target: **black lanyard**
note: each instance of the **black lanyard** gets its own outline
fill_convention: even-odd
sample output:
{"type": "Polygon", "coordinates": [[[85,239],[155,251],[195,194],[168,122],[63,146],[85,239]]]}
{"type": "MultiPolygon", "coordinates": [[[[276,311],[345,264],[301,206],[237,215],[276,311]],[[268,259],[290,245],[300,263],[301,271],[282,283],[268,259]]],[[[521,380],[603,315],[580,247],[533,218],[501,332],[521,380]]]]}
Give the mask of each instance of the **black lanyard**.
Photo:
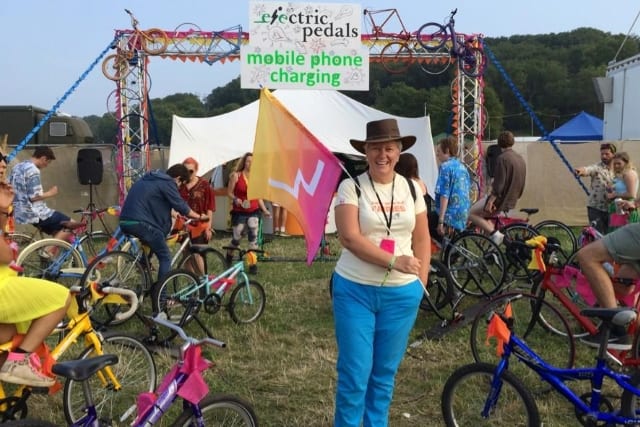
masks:
{"type": "Polygon", "coordinates": [[[394,194],[395,184],[395,173],[392,182],[392,191],[390,211],[388,218],[385,209],[380,197],[375,188],[374,183],[368,171],[367,173],[368,177],[371,183],[372,188],[376,197],[378,201],[384,217],[387,228],[387,236],[391,235],[390,234],[391,227],[393,215],[394,194]]]}

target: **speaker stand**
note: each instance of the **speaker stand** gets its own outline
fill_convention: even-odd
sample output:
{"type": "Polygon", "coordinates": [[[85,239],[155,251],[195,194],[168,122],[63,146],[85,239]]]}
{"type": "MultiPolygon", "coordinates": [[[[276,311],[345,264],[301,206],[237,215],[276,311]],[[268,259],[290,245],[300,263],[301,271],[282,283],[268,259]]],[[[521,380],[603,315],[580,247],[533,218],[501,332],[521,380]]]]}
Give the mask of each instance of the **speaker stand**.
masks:
{"type": "Polygon", "coordinates": [[[85,211],[92,212],[89,216],[89,228],[90,236],[93,232],[93,226],[94,214],[96,210],[96,207],[93,201],[93,185],[90,181],[89,184],[89,203],[86,208],[85,211]]]}

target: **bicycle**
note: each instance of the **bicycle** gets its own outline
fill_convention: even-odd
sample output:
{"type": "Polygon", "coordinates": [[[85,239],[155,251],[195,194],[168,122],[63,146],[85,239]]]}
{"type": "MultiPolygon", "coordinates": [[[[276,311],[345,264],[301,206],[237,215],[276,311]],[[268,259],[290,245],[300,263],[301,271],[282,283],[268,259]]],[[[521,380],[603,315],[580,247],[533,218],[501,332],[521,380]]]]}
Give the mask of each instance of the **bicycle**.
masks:
{"type": "MultiPolygon", "coordinates": [[[[198,316],[198,312],[201,307],[209,314],[216,314],[222,307],[227,310],[232,320],[238,324],[244,324],[256,321],[262,314],[265,308],[266,298],[264,289],[260,283],[254,280],[250,280],[245,272],[245,261],[241,258],[248,253],[258,253],[262,251],[252,249],[244,250],[234,247],[224,247],[228,250],[237,250],[241,255],[240,259],[224,271],[218,274],[205,274],[199,277],[189,271],[181,269],[171,271],[158,286],[152,290],[152,302],[153,312],[165,316],[169,321],[183,326],[195,319],[201,328],[210,336],[212,336],[198,316]],[[229,298],[225,301],[226,294],[230,294],[229,298]]],[[[152,331],[158,334],[153,337],[158,343],[165,344],[175,337],[175,332],[170,332],[167,336],[163,336],[157,331],[152,331]]],[[[205,256],[212,252],[208,251],[205,256]]]]}
{"type": "MultiPolygon", "coordinates": [[[[417,41],[415,35],[407,30],[397,10],[398,9],[390,9],[374,10],[364,9],[363,14],[369,18],[369,25],[371,29],[370,36],[377,40],[381,38],[393,40],[384,45],[377,58],[387,72],[394,74],[406,72],[410,67],[413,61],[413,57],[414,53],[421,54],[425,52],[421,45],[417,41]],[[399,32],[390,32],[384,31],[384,27],[389,24],[392,20],[396,20],[400,26],[399,32]],[[376,22],[375,15],[386,14],[381,23],[376,22]]],[[[422,70],[430,74],[428,63],[431,59],[419,62],[422,70]]]]}
{"type": "MultiPolygon", "coordinates": [[[[133,315],[137,307],[137,296],[131,290],[93,285],[85,288],[74,286],[71,290],[74,295],[72,308],[69,312],[69,319],[56,330],[62,337],[57,345],[50,351],[50,357],[55,361],[59,360],[75,342],[84,337],[85,346],[79,356],[82,360],[107,353],[118,354],[122,361],[127,361],[113,368],[105,367],[90,378],[88,384],[96,400],[96,410],[102,418],[123,416],[130,413],[135,406],[135,397],[142,391],[152,391],[156,384],[156,369],[154,360],[149,351],[142,342],[129,335],[120,333],[109,333],[101,334],[94,329],[89,316],[95,300],[121,300],[126,297],[129,309],[118,314],[123,318],[133,315]]],[[[40,388],[19,385],[11,395],[7,393],[4,386],[0,382],[0,420],[10,420],[27,416],[27,400],[32,393],[39,392],[40,388]]],[[[71,379],[65,382],[63,393],[63,407],[67,420],[70,424],[81,417],[83,408],[79,398],[82,394],[78,382],[71,379]]],[[[0,352],[10,351],[13,347],[13,342],[0,344],[0,352]]]]}
{"type": "MultiPolygon", "coordinates": [[[[258,419],[251,404],[238,396],[217,393],[212,394],[204,383],[206,390],[198,395],[192,392],[185,396],[182,392],[187,388],[186,383],[191,379],[199,377],[203,371],[211,368],[216,365],[202,357],[202,346],[207,345],[224,348],[226,343],[211,338],[197,339],[187,336],[183,329],[172,323],[155,317],[153,321],[162,326],[173,330],[184,342],[180,349],[179,358],[163,379],[160,387],[154,392],[144,393],[138,397],[137,417],[131,426],[136,427],[156,425],[180,397],[182,401],[182,412],[170,424],[174,426],[235,426],[258,427],[258,419]],[[196,366],[186,371],[183,368],[192,363],[196,366]]],[[[96,408],[89,388],[86,384],[87,378],[91,378],[95,373],[110,366],[116,366],[119,358],[114,355],[105,355],[88,360],[66,362],[55,365],[53,369],[55,373],[76,382],[81,382],[85,388],[84,399],[85,415],[74,422],[72,427],[87,427],[106,424],[96,414],[96,408]]],[[[52,424],[35,420],[23,420],[13,426],[32,427],[47,427],[52,424]]]]}
{"type": "MultiPolygon", "coordinates": [[[[446,50],[450,56],[457,59],[459,70],[470,77],[480,77],[484,74],[487,64],[486,56],[482,50],[476,36],[467,37],[456,33],[454,17],[458,9],[454,9],[450,14],[448,20],[444,25],[434,22],[430,22],[423,25],[417,31],[416,38],[419,44],[428,52],[441,53],[446,50]]],[[[449,64],[445,62],[444,67],[440,73],[445,71],[449,64]]]]}
{"type": "MultiPolygon", "coordinates": [[[[80,283],[85,285],[92,282],[97,282],[104,285],[133,289],[137,294],[142,308],[136,317],[152,312],[150,307],[145,307],[143,303],[152,292],[153,274],[155,268],[152,264],[151,255],[147,247],[131,236],[125,235],[128,241],[123,244],[115,244],[121,249],[108,251],[95,258],[87,267],[80,278],[80,283]]],[[[193,272],[197,275],[209,272],[223,271],[226,267],[226,260],[220,252],[210,246],[192,244],[189,229],[197,220],[185,218],[182,224],[182,228],[167,238],[167,243],[170,248],[180,243],[171,260],[171,266],[193,272]],[[204,272],[200,271],[200,264],[197,258],[202,258],[204,262],[204,272]]],[[[92,320],[101,327],[113,326],[123,323],[115,318],[120,308],[115,304],[104,304],[92,312],[92,320]]],[[[158,277],[159,282],[163,279],[158,277]]]]}
{"type": "Polygon", "coordinates": [[[640,423],[638,408],[640,393],[640,375],[613,371],[607,364],[608,357],[607,348],[609,333],[612,327],[627,327],[636,321],[637,311],[627,308],[590,308],[582,311],[582,315],[601,321],[603,333],[594,366],[578,368],[560,368],[541,357],[522,340],[514,330],[512,319],[496,311],[491,320],[498,329],[504,331],[505,344],[501,347],[503,354],[498,364],[474,363],[460,367],[451,374],[446,382],[442,393],[441,408],[447,426],[476,425],[518,425],[541,426],[540,414],[535,401],[520,379],[509,370],[512,356],[550,385],[574,407],[576,417],[582,425],[628,425],[640,423]],[[620,410],[615,410],[612,402],[601,393],[605,378],[613,381],[622,392],[620,410]],[[591,391],[580,395],[576,387],[572,388],[568,385],[579,381],[590,381],[591,391]]]}
{"type": "Polygon", "coordinates": [[[500,249],[491,239],[484,235],[467,230],[462,232],[449,232],[443,236],[442,242],[433,241],[441,250],[441,259],[451,275],[455,287],[464,294],[480,297],[488,297],[500,292],[505,282],[506,268],[504,257],[500,249]]]}
{"type": "Polygon", "coordinates": [[[159,55],[165,52],[168,46],[169,39],[165,31],[158,28],[151,28],[147,30],[140,30],[138,27],[139,22],[129,9],[124,10],[130,17],[133,30],[121,32],[120,37],[129,37],[124,48],[119,48],[118,53],[107,56],[102,63],[102,70],[105,77],[111,80],[119,81],[125,78],[130,71],[129,65],[136,65],[139,60],[139,52],[142,51],[148,55],[159,55]]]}

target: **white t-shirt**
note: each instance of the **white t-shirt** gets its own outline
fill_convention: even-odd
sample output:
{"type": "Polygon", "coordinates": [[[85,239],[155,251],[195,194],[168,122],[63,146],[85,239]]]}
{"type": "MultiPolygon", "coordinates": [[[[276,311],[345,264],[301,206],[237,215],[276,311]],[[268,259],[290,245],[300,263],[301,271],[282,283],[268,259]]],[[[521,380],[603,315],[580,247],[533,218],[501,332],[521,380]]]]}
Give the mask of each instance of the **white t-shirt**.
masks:
{"type": "MultiPolygon", "coordinates": [[[[399,174],[395,174],[395,188],[393,183],[385,184],[374,183],[375,192],[367,173],[358,176],[361,190],[360,198],[356,193],[354,180],[346,179],[339,185],[336,202],[336,206],[347,204],[358,206],[359,215],[360,232],[378,247],[384,238],[392,239],[395,243],[394,255],[413,255],[412,248],[412,235],[415,225],[416,214],[426,215],[426,206],[420,190],[416,184],[410,181],[416,190],[416,198],[414,202],[409,186],[409,181],[399,174]],[[388,237],[385,221],[376,192],[383,205],[388,219],[391,210],[392,188],[394,188],[390,233],[388,237]]],[[[375,265],[360,259],[347,249],[343,248],[335,269],[337,273],[349,280],[362,284],[380,286],[387,271],[386,267],[375,265]]],[[[416,275],[402,273],[393,269],[384,283],[385,286],[404,285],[417,279],[416,275]]]]}

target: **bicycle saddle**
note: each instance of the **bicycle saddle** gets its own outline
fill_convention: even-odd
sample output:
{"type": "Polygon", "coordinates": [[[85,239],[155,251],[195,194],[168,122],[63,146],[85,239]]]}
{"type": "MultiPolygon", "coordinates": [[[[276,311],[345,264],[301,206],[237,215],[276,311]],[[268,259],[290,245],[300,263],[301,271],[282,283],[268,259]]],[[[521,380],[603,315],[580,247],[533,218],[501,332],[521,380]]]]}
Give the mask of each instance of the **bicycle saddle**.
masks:
{"type": "Polygon", "coordinates": [[[539,212],[539,209],[537,208],[524,208],[520,209],[520,212],[523,212],[527,214],[527,215],[531,215],[539,212]]]}

